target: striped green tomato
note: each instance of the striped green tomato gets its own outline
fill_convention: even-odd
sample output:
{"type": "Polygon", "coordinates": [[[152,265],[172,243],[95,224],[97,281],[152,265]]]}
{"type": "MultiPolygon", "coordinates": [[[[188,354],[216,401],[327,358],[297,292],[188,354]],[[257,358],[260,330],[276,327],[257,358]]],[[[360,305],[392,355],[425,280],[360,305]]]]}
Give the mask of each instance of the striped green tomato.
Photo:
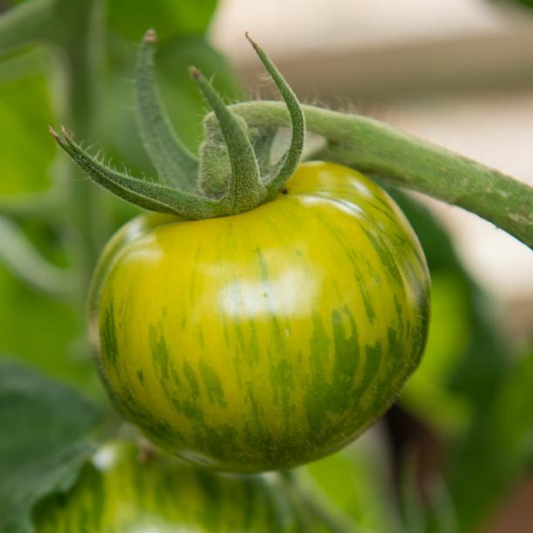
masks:
{"type": "Polygon", "coordinates": [[[40,505],[34,518],[36,533],[227,533],[244,532],[267,533],[301,533],[310,531],[310,524],[304,508],[292,502],[279,475],[265,474],[254,476],[230,476],[212,473],[167,456],[157,455],[144,463],[139,462],[137,447],[124,443],[114,443],[103,448],[83,470],[75,487],[65,495],[52,496],[40,505]]]}
{"type": "Polygon", "coordinates": [[[429,297],[429,276],[421,248],[406,219],[386,193],[366,177],[346,167],[330,163],[317,162],[302,164],[278,198],[253,210],[235,216],[187,222],[168,215],[145,214],[124,227],[107,246],[96,273],[91,302],[91,328],[101,374],[112,399],[120,411],[158,445],[189,460],[216,469],[235,472],[254,472],[288,468],[323,457],[346,445],[385,411],[420,360],[426,339],[429,297]]]}

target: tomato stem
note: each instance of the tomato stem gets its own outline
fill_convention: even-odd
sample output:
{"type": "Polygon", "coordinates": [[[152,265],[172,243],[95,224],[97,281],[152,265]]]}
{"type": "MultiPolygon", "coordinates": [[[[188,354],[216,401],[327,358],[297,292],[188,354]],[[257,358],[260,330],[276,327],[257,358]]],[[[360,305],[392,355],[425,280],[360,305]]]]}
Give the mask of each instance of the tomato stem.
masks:
{"type": "MultiPolygon", "coordinates": [[[[533,249],[533,188],[496,170],[367,117],[337,112],[303,104],[307,131],[317,134],[325,138],[327,142],[326,148],[314,156],[319,159],[334,161],[380,178],[390,184],[414,190],[477,214],[515,237],[533,249]]],[[[290,125],[290,116],[285,106],[278,102],[255,101],[231,105],[232,112],[244,119],[250,128],[286,127],[290,125]]],[[[206,123],[213,121],[213,116],[207,116],[206,123]]]]}
{"type": "Polygon", "coordinates": [[[155,180],[138,179],[110,168],[88,154],[67,135],[59,144],[92,179],[120,197],[144,208],[177,214],[188,219],[208,218],[239,214],[275,198],[300,161],[304,143],[306,129],[323,137],[327,146],[317,157],[339,162],[394,184],[421,192],[479,214],[533,248],[533,189],[499,172],[365,117],[330,111],[312,106],[301,106],[292,90],[263,50],[247,35],[248,39],[281,93],[284,103],[258,101],[226,106],[222,98],[198,70],[192,68],[191,73],[213,110],[204,120],[205,138],[198,161],[184,148],[172,129],[161,104],[153,70],[155,32],[148,32],[140,48],[137,70],[137,84],[141,129],[145,144],[159,175],[155,180]],[[272,138],[278,128],[293,126],[290,148],[277,164],[270,165],[272,138]]]}

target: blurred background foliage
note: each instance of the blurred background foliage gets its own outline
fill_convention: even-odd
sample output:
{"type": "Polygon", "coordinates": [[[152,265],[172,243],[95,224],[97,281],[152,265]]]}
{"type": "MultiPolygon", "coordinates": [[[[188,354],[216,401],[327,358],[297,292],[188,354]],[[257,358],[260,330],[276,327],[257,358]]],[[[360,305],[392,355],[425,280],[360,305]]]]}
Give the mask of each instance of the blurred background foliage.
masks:
{"type": "MultiPolygon", "coordinates": [[[[95,123],[95,150],[101,150],[114,161],[124,161],[132,171],[149,175],[153,171],[144,153],[136,125],[133,81],[136,46],[148,26],[157,28],[161,43],[159,50],[158,69],[160,87],[170,115],[181,138],[192,148],[196,148],[201,138],[201,121],[206,107],[188,72],[188,66],[195,64],[208,75],[214,75],[216,87],[232,101],[240,96],[240,86],[222,57],[203,36],[216,6],[216,1],[182,2],[154,2],[150,9],[132,8],[130,2],[114,0],[107,3],[106,54],[101,68],[100,93],[95,123]]],[[[0,185],[0,215],[13,213],[23,232],[47,259],[61,266],[64,231],[69,229],[53,223],[47,216],[39,217],[38,210],[26,209],[31,201],[38,202],[58,177],[53,177],[59,165],[57,151],[47,130],[47,124],[57,125],[58,119],[54,113],[61,105],[54,94],[61,75],[50,47],[25,48],[21,51],[10,49],[0,65],[0,119],[5,131],[0,144],[0,159],[4,162],[0,185]]],[[[77,306],[35,291],[17,276],[16,267],[10,268],[0,261],[0,295],[2,314],[0,322],[0,351],[29,360],[50,374],[86,387],[96,386],[84,339],[85,324],[77,306]],[[22,324],[32,334],[22,334],[22,324]]],[[[105,195],[106,210],[111,221],[102,237],[102,243],[120,225],[135,214],[135,208],[105,195]]],[[[10,6],[24,2],[3,2],[2,9],[7,12],[10,6]]]]}
{"type": "MultiPolygon", "coordinates": [[[[348,449],[298,472],[302,486],[336,509],[341,521],[357,524],[358,532],[496,532],[490,522],[519,483],[530,475],[533,453],[533,353],[504,335],[494,303],[463,266],[446,228],[424,204],[400,191],[390,190],[412,223],[426,252],[433,283],[432,321],[426,356],[390,414],[348,449]]],[[[65,82],[57,44],[30,33],[12,37],[9,27],[14,10],[45,3],[61,6],[64,0],[0,0],[0,159],[2,166],[0,185],[0,257],[0,352],[25,361],[54,377],[76,386],[87,394],[105,401],[88,354],[82,299],[46,289],[51,279],[68,284],[67,269],[73,263],[72,219],[59,215],[56,202],[69,194],[64,162],[47,131],[47,125],[65,121],[68,128],[76,129],[66,118],[59,88],[65,82]],[[23,269],[29,253],[51,275],[41,283],[38,272],[23,269]],[[20,257],[5,248],[12,242],[20,257]]],[[[245,86],[225,59],[210,43],[208,29],[217,8],[216,0],[154,0],[148,4],[140,0],[108,0],[100,16],[106,21],[94,82],[98,89],[89,142],[119,165],[123,162],[134,174],[154,172],[145,156],[135,123],[133,80],[136,46],[148,26],[156,29],[160,39],[157,68],[163,98],[179,135],[193,150],[199,145],[204,104],[194,83],[189,79],[188,66],[194,64],[214,80],[215,85],[231,102],[243,97],[245,86]]],[[[125,221],[136,213],[136,209],[106,195],[100,199],[102,227],[98,239],[100,245],[125,221]]],[[[517,515],[514,532],[522,532],[520,520],[533,521],[530,508],[527,515],[517,515]]],[[[533,6],[529,0],[521,0],[520,4],[533,6]]],[[[60,7],[53,16],[62,16],[60,7]]]]}

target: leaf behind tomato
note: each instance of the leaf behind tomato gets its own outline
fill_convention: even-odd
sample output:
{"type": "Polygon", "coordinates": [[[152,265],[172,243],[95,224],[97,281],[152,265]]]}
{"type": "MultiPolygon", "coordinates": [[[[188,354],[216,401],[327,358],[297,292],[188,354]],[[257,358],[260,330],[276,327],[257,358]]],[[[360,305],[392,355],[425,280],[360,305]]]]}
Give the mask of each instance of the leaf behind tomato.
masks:
{"type": "Polygon", "coordinates": [[[533,458],[533,352],[515,363],[505,379],[493,401],[487,403],[484,411],[479,413],[470,430],[455,449],[450,459],[448,467],[448,482],[458,515],[462,531],[470,531],[480,526],[483,521],[487,520],[498,502],[527,471],[533,458]]]}
{"type": "Polygon", "coordinates": [[[100,419],[98,409],[71,389],[45,378],[35,371],[3,358],[0,362],[0,424],[2,435],[0,444],[0,531],[7,533],[31,533],[31,508],[43,497],[54,492],[67,490],[75,481],[82,464],[92,451],[92,445],[88,436],[100,419]]]}
{"type": "Polygon", "coordinates": [[[161,39],[165,39],[177,33],[192,33],[203,32],[211,19],[217,4],[217,0],[196,0],[192,1],[160,0],[152,0],[148,3],[144,0],[109,0],[107,4],[109,25],[124,36],[138,42],[149,28],[155,29],[161,39]]]}

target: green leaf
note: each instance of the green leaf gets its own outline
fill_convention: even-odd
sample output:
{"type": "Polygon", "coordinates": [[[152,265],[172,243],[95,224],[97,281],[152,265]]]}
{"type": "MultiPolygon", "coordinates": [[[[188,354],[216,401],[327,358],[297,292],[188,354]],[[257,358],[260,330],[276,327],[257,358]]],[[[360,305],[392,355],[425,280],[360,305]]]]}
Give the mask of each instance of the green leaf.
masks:
{"type": "Polygon", "coordinates": [[[0,530],[4,533],[31,533],[31,509],[42,497],[56,492],[68,490],[74,483],[83,463],[93,450],[93,446],[88,436],[99,420],[99,413],[96,407],[65,386],[46,379],[33,370],[19,366],[3,358],[0,362],[0,425],[2,432],[0,444],[0,530]]]}
{"type": "Polygon", "coordinates": [[[470,404],[474,417],[484,413],[487,407],[497,394],[501,384],[505,380],[511,366],[512,350],[507,340],[503,338],[500,325],[497,321],[494,311],[495,303],[477,288],[473,287],[470,293],[470,341],[466,351],[455,368],[449,384],[450,391],[463,397],[470,404]]]}
{"type": "Polygon", "coordinates": [[[484,411],[480,411],[471,428],[452,455],[448,469],[448,482],[457,512],[461,531],[470,531],[482,525],[483,521],[487,520],[498,502],[526,472],[533,458],[533,353],[517,361],[512,371],[508,372],[492,401],[486,402],[484,411]]]}
{"type": "Polygon", "coordinates": [[[154,28],[161,39],[165,39],[179,33],[203,33],[211,19],[217,4],[216,0],[179,1],[173,0],[152,0],[149,4],[144,0],[108,0],[108,19],[111,27],[123,35],[137,42],[141,39],[147,29],[154,28]]]}

